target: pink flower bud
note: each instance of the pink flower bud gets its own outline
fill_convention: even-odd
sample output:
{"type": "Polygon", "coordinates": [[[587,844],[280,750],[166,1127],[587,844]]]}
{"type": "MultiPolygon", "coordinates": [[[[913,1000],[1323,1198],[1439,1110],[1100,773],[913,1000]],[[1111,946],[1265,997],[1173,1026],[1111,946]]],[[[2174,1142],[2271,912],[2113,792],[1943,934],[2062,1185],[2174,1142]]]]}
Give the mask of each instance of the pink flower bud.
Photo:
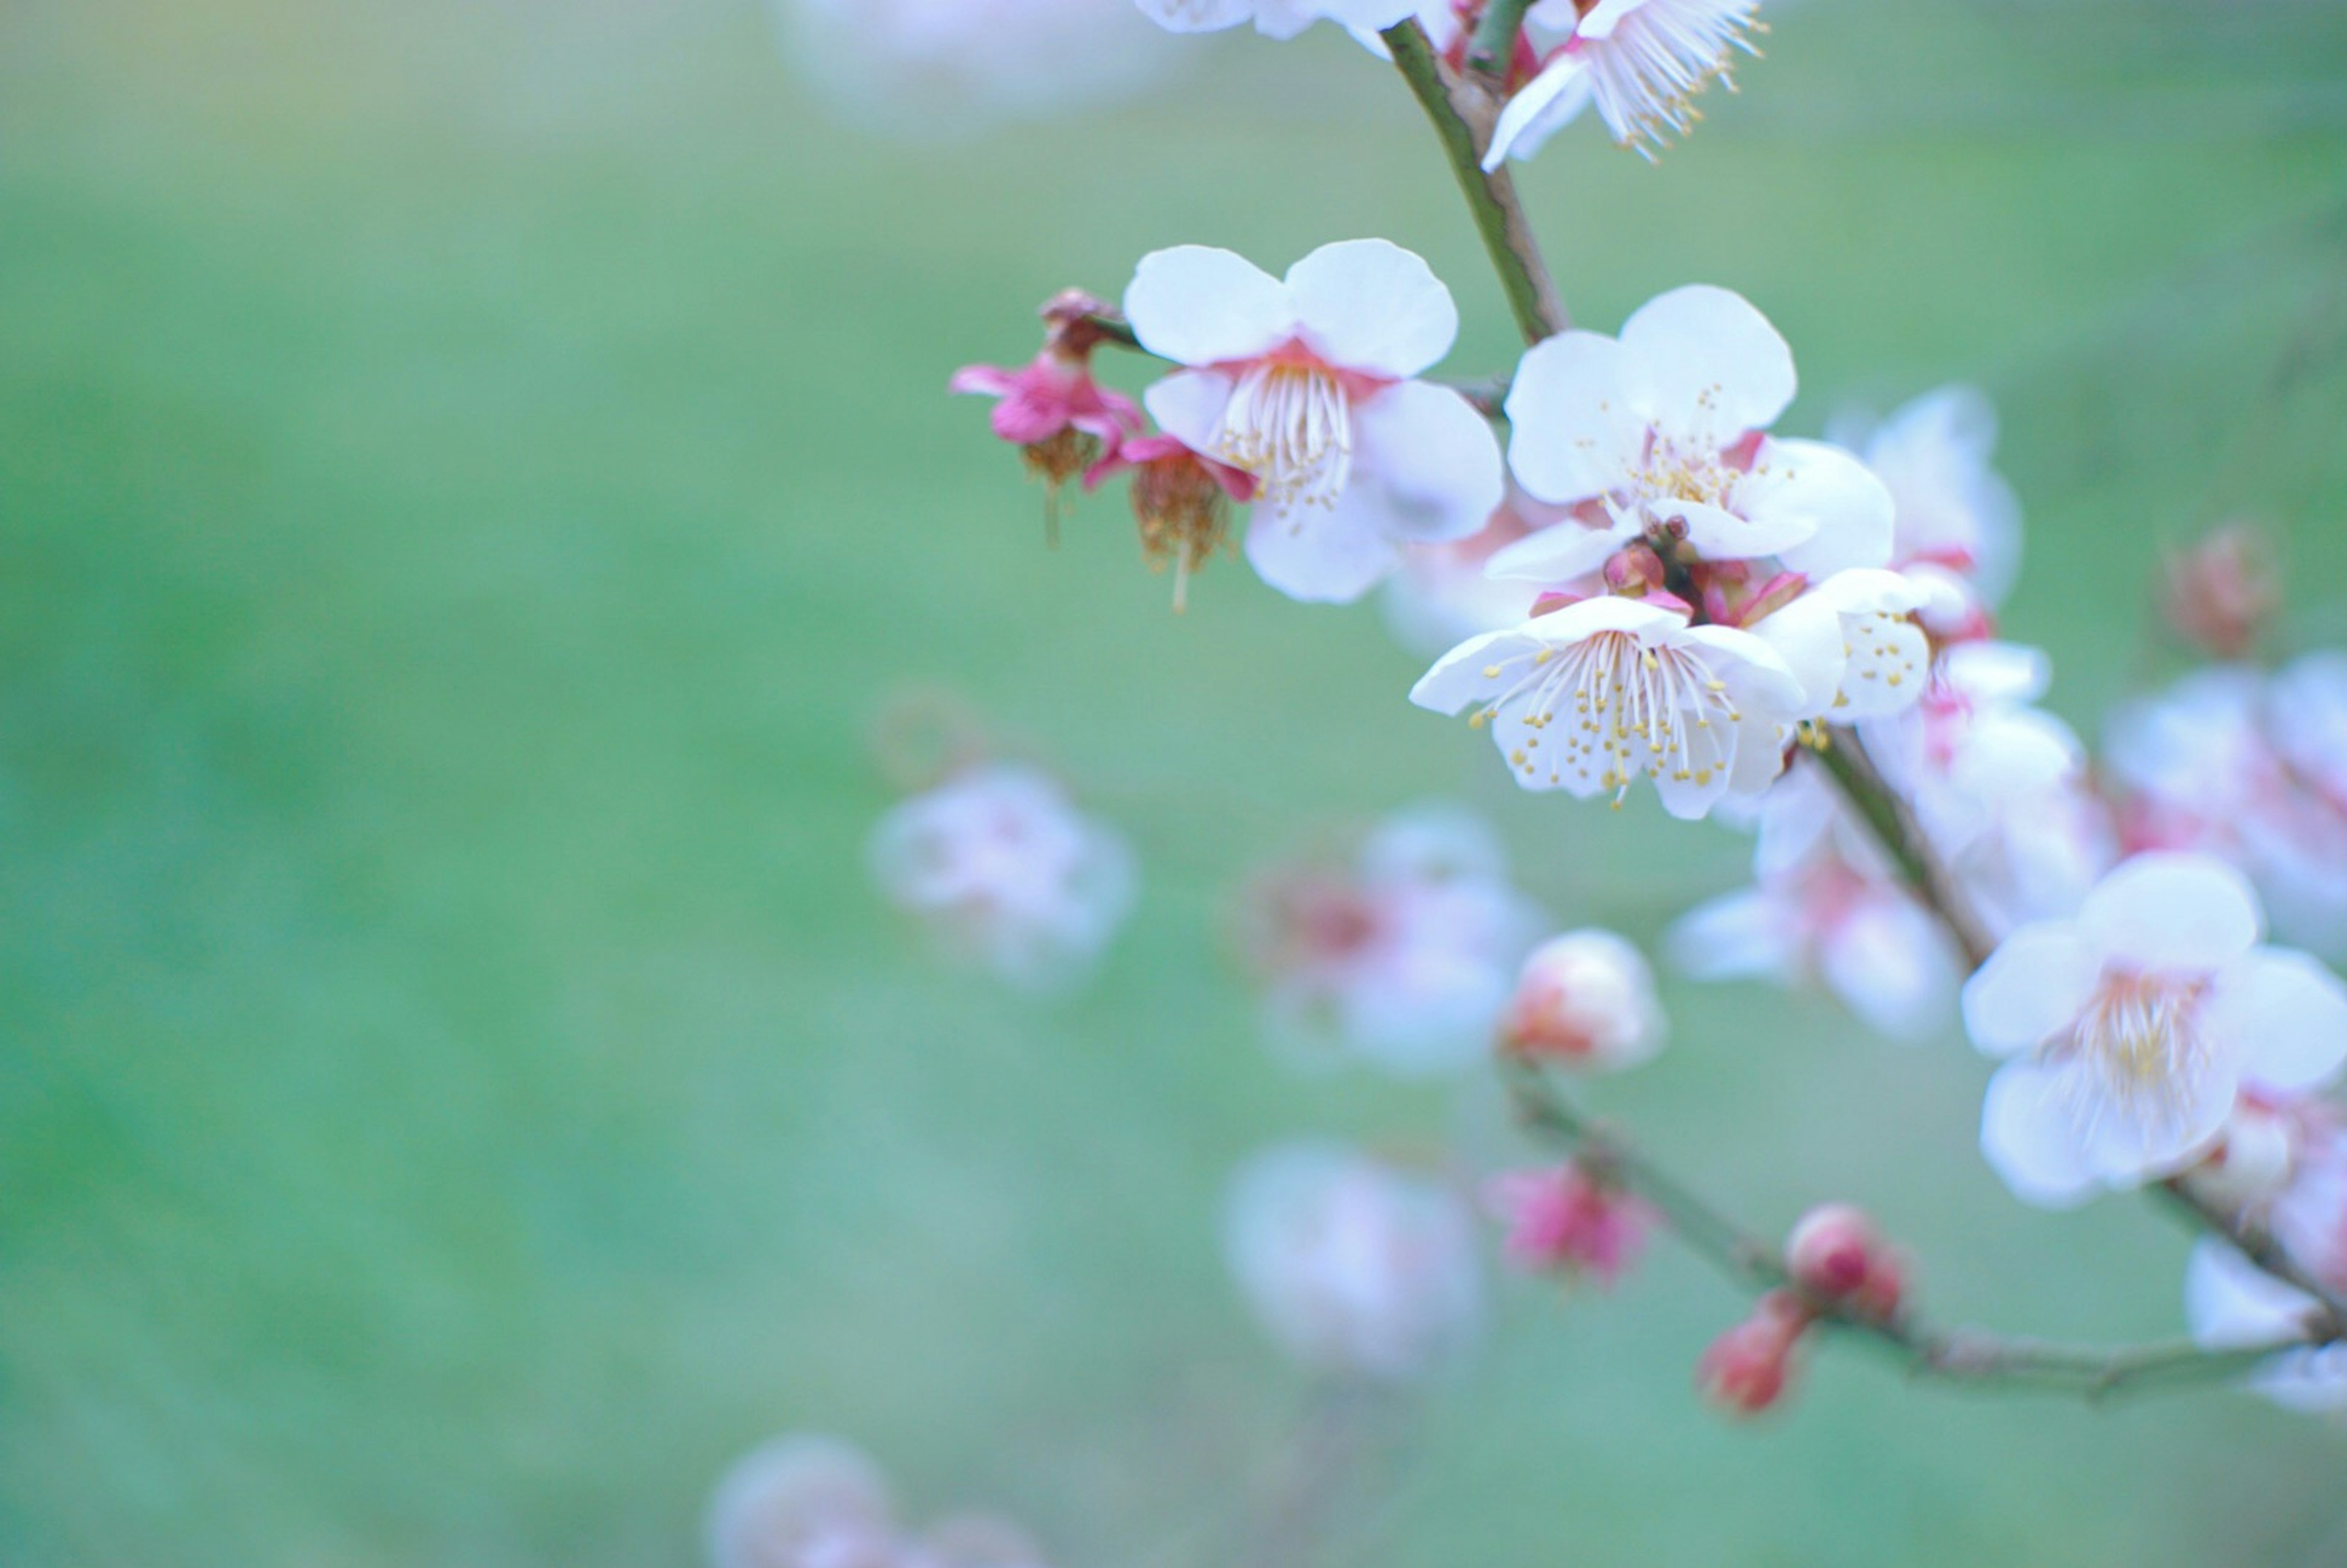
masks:
{"type": "Polygon", "coordinates": [[[1754,1416],[1774,1406],[1788,1389],[1795,1347],[1810,1320],[1808,1307],[1791,1292],[1775,1291],[1760,1298],[1752,1316],[1724,1333],[1706,1348],[1696,1366],[1696,1383],[1707,1400],[1725,1413],[1740,1416],[1754,1416]]]}
{"type": "Polygon", "coordinates": [[[1788,1236],[1785,1255],[1787,1269],[1798,1287],[1821,1305],[1839,1307],[1859,1317],[1884,1319],[1897,1313],[1905,1291],[1905,1263],[1886,1245],[1871,1220],[1853,1205],[1835,1204],[1817,1207],[1803,1216],[1788,1236]]]}
{"type": "Polygon", "coordinates": [[[2211,657],[2229,661],[2247,656],[2280,608],[2281,589],[2271,545],[2255,527],[2238,520],[2217,528],[2188,549],[2168,553],[2162,562],[2161,605],[2169,625],[2190,645],[2211,657]]]}
{"type": "Polygon", "coordinates": [[[1484,1188],[1485,1207],[1508,1226],[1504,1247],[1511,1260],[1530,1270],[1562,1270],[1611,1285],[1641,1254],[1653,1220],[1650,1213],[1635,1196],[1590,1174],[1575,1162],[1550,1169],[1511,1172],[1495,1176],[1484,1188]]]}

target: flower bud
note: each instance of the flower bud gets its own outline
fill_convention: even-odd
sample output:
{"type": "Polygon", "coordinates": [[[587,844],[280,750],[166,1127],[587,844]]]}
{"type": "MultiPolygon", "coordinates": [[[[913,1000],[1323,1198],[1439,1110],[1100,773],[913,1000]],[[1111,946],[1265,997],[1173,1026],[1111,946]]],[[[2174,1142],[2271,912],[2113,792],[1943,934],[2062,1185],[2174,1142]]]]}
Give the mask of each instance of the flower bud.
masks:
{"type": "Polygon", "coordinates": [[[1821,1305],[1841,1307],[1858,1316],[1881,1319],[1895,1314],[1903,1296],[1906,1269],[1866,1214],[1849,1204],[1830,1204],[1811,1210],[1797,1223],[1788,1239],[1785,1255],[1786,1268],[1799,1288],[1821,1305]]]}
{"type": "Polygon", "coordinates": [[[1706,1400],[1724,1412],[1738,1416],[1754,1416],[1776,1405],[1789,1383],[1793,1351],[1810,1319],[1807,1307],[1792,1293],[1776,1290],[1762,1297],[1751,1317],[1725,1332],[1707,1348],[1696,1365],[1696,1381],[1706,1400]]]}
{"type": "Polygon", "coordinates": [[[2185,1173],[2185,1179],[2196,1195],[2225,1210],[2238,1213],[2262,1206],[2284,1187],[2293,1172],[2294,1137],[2290,1117],[2246,1098],[2238,1102],[2225,1124],[2222,1139],[2206,1159],[2185,1173]]]}
{"type": "Polygon", "coordinates": [[[1667,1037],[1667,1023],[1655,995],[1652,972],[1640,952],[1621,937],[1601,929],[1585,929],[1551,938],[1528,957],[1501,1027],[1505,1050],[1572,1066],[1612,1070],[1636,1064],[1658,1052],[1667,1037]]]}
{"type": "Polygon", "coordinates": [[[2160,605],[2170,626],[2188,644],[2212,658],[2229,661],[2246,657],[2280,609],[2281,590],[2271,546],[2264,535],[2250,523],[2235,521],[2220,527],[2187,549],[2167,553],[2162,563],[2160,605]]]}

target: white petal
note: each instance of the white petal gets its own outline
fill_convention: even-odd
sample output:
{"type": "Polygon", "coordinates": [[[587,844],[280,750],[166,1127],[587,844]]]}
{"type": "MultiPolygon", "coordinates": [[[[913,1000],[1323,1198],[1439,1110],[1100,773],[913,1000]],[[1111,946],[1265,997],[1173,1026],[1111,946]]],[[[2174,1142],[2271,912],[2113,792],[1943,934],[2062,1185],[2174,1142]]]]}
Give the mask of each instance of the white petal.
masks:
{"type": "Polygon", "coordinates": [[[1419,0],[1311,0],[1310,8],[1318,15],[1346,26],[1379,31],[1415,15],[1419,9],[1419,0]]]}
{"type": "Polygon", "coordinates": [[[1577,32],[1580,36],[1594,39],[1610,38],[1623,20],[1647,4],[1647,0],[1600,0],[1581,18],[1577,32]]]}
{"type": "Polygon", "coordinates": [[[1648,641],[1668,637],[1686,627],[1685,613],[1623,596],[1598,595],[1535,617],[1522,630],[1550,643],[1563,644],[1604,631],[1626,631],[1648,641]]]}
{"type": "Polygon", "coordinates": [[[1250,18],[1255,9],[1255,0],[1133,0],[1141,13],[1169,31],[1183,33],[1212,31],[1233,26],[1250,18]]]}
{"type": "MultiPolygon", "coordinates": [[[[1383,512],[1382,530],[1390,539],[1426,542],[1461,538],[1481,530],[1504,497],[1504,469],[1497,441],[1487,421],[1454,389],[1407,380],[1381,390],[1354,405],[1355,468],[1350,488],[1363,490],[1358,504],[1383,512]]],[[[1348,495],[1338,501],[1341,511],[1356,500],[1348,495]]]]}
{"type": "Polygon", "coordinates": [[[1806,541],[1779,553],[1785,566],[1819,580],[1846,569],[1886,566],[1892,548],[1894,504],[1881,480],[1849,452],[1823,442],[1773,438],[1762,444],[1753,473],[1737,486],[1737,508],[1757,520],[1781,512],[1809,518],[1816,529],[1806,541]]]}
{"type": "Polygon", "coordinates": [[[1396,517],[1379,486],[1356,479],[1328,507],[1299,503],[1282,509],[1261,500],[1255,505],[1245,541],[1245,556],[1266,583],[1289,598],[1307,602],[1349,602],[1365,595],[1399,565],[1401,548],[1390,530],[1396,517]]]}
{"type": "Polygon", "coordinates": [[[1511,154],[1528,158],[1556,130],[1577,116],[1592,98],[1592,83],[1583,56],[1577,53],[1559,53],[1533,79],[1511,97],[1496,120],[1482,167],[1487,172],[1496,169],[1511,154]]]}
{"type": "Polygon", "coordinates": [[[1983,1152],[1989,1163],[2022,1200],[2048,1209],[2072,1207],[2094,1194],[2099,1180],[2080,1146],[2058,1074],[2030,1062],[2014,1061],[2001,1068],[1992,1080],[1983,1101],[1981,1137],[1983,1152]]]}
{"type": "Polygon", "coordinates": [[[2209,1003],[2205,1026],[2219,1038],[2240,1042],[2243,1075],[2267,1088],[2291,1091],[2311,1089],[2331,1080],[2347,1059],[2347,986],[2312,957],[2291,949],[2259,948],[2220,972],[2209,1003]]]}
{"type": "Polygon", "coordinates": [[[1622,383],[1624,352],[1616,341],[1591,333],[1571,331],[1529,348],[1521,361],[1504,407],[1512,430],[1507,458],[1520,484],[1537,499],[1568,504],[1626,487],[1630,463],[1644,437],[1645,424],[1626,402],[1622,383]]]}
{"type": "Polygon", "coordinates": [[[2070,921],[2047,921],[2021,926],[2008,935],[1963,989],[1962,1004],[1967,1030],[1975,1047],[1996,1057],[2031,1050],[2070,1025],[2084,1009],[2100,979],[2100,965],[2096,954],[2070,921]]]}
{"type": "Polygon", "coordinates": [[[1839,713],[1843,723],[1887,718],[1914,706],[1928,685],[1932,654],[1923,630],[1909,619],[1882,612],[1842,617],[1842,628],[1850,659],[1842,679],[1839,713]]]}
{"type": "Polygon", "coordinates": [[[1745,716],[1789,721],[1798,716],[1806,694],[1799,678],[1777,650],[1753,633],[1737,629],[1707,625],[1689,628],[1680,634],[1681,641],[1706,650],[1709,665],[1745,716]]]}
{"type": "Polygon", "coordinates": [[[1637,538],[1642,530],[1634,518],[1607,528],[1590,527],[1570,519],[1533,533],[1495,552],[1485,565],[1485,576],[1496,579],[1563,584],[1598,570],[1614,553],[1637,538]]]}
{"type": "Polygon", "coordinates": [[[2239,871],[2213,857],[2193,854],[2149,853],[2132,856],[2103,879],[2088,896],[2080,912],[2079,927],[2099,956],[2150,969],[2214,970],[2248,951],[2262,935],[2262,920],[2255,895],[2239,871]]]}
{"type": "Polygon", "coordinates": [[[1948,682],[1977,702],[2031,702],[2044,696],[2051,682],[2051,659],[2040,649],[1998,641],[1977,641],[1960,644],[1948,650],[1943,658],[1943,671],[1948,682]]]}
{"type": "Polygon", "coordinates": [[[1795,971],[1799,938],[1799,911],[1776,896],[1757,886],[1709,900],[1680,917],[1665,932],[1665,951],[1674,967],[1692,979],[1706,981],[1743,978],[1762,978],[1788,982],[1795,971]]]}
{"type": "Polygon", "coordinates": [[[1124,297],[1124,312],[1141,344],[1152,353],[1182,364],[1208,365],[1260,356],[1295,335],[1295,312],[1286,285],[1232,251],[1212,247],[1186,245],[1152,252],[1142,259],[1124,297]]]}
{"type": "Polygon", "coordinates": [[[1151,416],[1163,431],[1194,451],[1209,451],[1221,425],[1235,384],[1232,377],[1216,371],[1185,370],[1173,373],[1152,384],[1143,394],[1143,404],[1151,416]]]}
{"type": "Polygon", "coordinates": [[[1816,518],[1792,509],[1773,508],[1747,515],[1703,503],[1660,497],[1647,501],[1647,508],[1656,521],[1676,523],[1687,541],[1707,560],[1721,561],[1748,559],[1782,553],[1809,539],[1818,529],[1816,518]]]}
{"type": "Polygon", "coordinates": [[[2299,1328],[2317,1305],[2313,1298],[2265,1273],[2225,1241],[2208,1236],[2195,1245],[2188,1264],[2185,1292],[2187,1318],[2195,1342],[2210,1350],[2244,1348],[2271,1341],[2299,1328]]]}
{"type": "Polygon", "coordinates": [[[1817,717],[1828,713],[1842,687],[1848,659],[1840,613],[1816,593],[1804,593],[1754,624],[1750,630],[1775,649],[1803,689],[1796,717],[1817,717]]]}
{"type": "Polygon", "coordinates": [[[1855,1013],[1879,1032],[1901,1040],[1926,1040],[1943,1029],[1951,1018],[1957,989],[1958,971],[1942,930],[1933,917],[1906,897],[1887,896],[1870,898],[1838,923],[1819,948],[1820,978],[1855,1013]]]}
{"type": "Polygon", "coordinates": [[[1396,381],[1417,376],[1450,351],[1460,320],[1451,294],[1419,256],[1379,238],[1323,245],[1295,264],[1286,274],[1286,285],[1299,334],[1307,348],[1332,365],[1396,381]]]}
{"type": "Polygon", "coordinates": [[[1709,285],[1693,285],[1668,292],[1642,307],[1625,323],[1620,336],[1625,357],[1624,378],[1635,405],[1673,436],[1707,437],[1727,446],[1744,432],[1770,426],[1794,397],[1797,382],[1790,349],[1764,315],[1737,293],[1709,285]]]}
{"type": "Polygon", "coordinates": [[[1471,638],[1441,657],[1413,687],[1409,696],[1415,705],[1453,715],[1473,703],[1495,696],[1513,683],[1507,667],[1512,661],[1535,657],[1545,643],[1512,629],[1471,638]]]}

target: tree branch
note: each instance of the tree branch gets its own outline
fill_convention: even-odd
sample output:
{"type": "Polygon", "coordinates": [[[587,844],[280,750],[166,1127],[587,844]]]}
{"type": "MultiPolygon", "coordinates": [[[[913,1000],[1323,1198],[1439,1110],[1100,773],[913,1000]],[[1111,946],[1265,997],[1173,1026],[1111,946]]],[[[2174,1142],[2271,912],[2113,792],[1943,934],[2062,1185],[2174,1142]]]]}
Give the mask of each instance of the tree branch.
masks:
{"type": "MultiPolygon", "coordinates": [[[[1808,1298],[1814,1326],[1871,1344],[1916,1376],[1968,1385],[2064,1393],[2091,1399],[2239,1375],[2279,1352],[2334,1342],[2343,1337],[2340,1318],[2311,1321],[2301,1333],[2251,1346],[2215,1351],[2184,1340],[2109,1348],[2074,1346],[1964,1329],[1938,1330],[1904,1313],[1888,1318],[1866,1317],[1837,1304],[1808,1298]]],[[[1559,1143],[1593,1171],[1644,1201],[1689,1248],[1749,1293],[1794,1288],[1777,1247],[1737,1225],[1618,1134],[1586,1119],[1538,1070],[1518,1063],[1509,1074],[1518,1118],[1528,1127],[1559,1143]]]]}
{"type": "Polygon", "coordinates": [[[1850,806],[1863,818],[1882,847],[1892,856],[1908,884],[1942,921],[1964,953],[1969,968],[1978,968],[1997,945],[1971,902],[1923,832],[1909,804],[1890,787],[1856,732],[1845,726],[1826,729],[1827,743],[1814,754],[1850,806]]]}
{"type": "Polygon", "coordinates": [[[1532,0],[1491,0],[1473,34],[1465,58],[1470,68],[1495,83],[1503,81],[1532,0]]]}
{"type": "Polygon", "coordinates": [[[1485,173],[1481,167],[1495,110],[1490,96],[1479,86],[1455,79],[1438,57],[1422,26],[1411,18],[1381,33],[1396,66],[1437,132],[1525,341],[1532,344],[1565,330],[1570,323],[1506,169],[1485,173]]]}

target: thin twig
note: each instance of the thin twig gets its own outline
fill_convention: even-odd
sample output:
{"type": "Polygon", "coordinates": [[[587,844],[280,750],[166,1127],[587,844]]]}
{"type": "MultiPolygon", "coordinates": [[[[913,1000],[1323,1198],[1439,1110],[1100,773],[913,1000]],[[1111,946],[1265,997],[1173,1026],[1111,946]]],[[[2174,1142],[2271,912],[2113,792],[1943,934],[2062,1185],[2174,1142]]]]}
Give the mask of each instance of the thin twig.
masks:
{"type": "Polygon", "coordinates": [[[1443,65],[1419,23],[1412,18],[1381,32],[1397,67],[1436,130],[1526,343],[1534,343],[1565,330],[1570,323],[1506,169],[1487,173],[1481,167],[1496,108],[1480,85],[1458,81],[1443,65]]]}
{"type": "MultiPolygon", "coordinates": [[[[2111,1348],[2075,1346],[1965,1329],[1939,1330],[1905,1313],[1889,1317],[1866,1316],[1837,1304],[1808,1298],[1815,1325],[1878,1347],[1915,1376],[1964,1384],[2065,1393],[2093,1399],[2237,1375],[2281,1351],[2334,1342],[2343,1336],[2337,1318],[2311,1320],[2301,1333],[2248,1347],[2214,1350],[2183,1340],[2111,1348]]],[[[1588,1120],[1536,1070],[1519,1064],[1510,1077],[1518,1114],[1525,1125],[1560,1143],[1595,1173],[1644,1201],[1689,1248],[1749,1292],[1793,1288],[1778,1250],[1721,1214],[1622,1136],[1588,1120]]]]}
{"type": "Polygon", "coordinates": [[[1910,886],[1941,920],[1963,951],[1969,968],[1978,968],[1997,945],[1965,893],[1925,835],[1908,803],[1889,785],[1854,729],[1837,727],[1826,730],[1827,744],[1816,753],[1819,764],[1898,866],[1910,886]]]}

